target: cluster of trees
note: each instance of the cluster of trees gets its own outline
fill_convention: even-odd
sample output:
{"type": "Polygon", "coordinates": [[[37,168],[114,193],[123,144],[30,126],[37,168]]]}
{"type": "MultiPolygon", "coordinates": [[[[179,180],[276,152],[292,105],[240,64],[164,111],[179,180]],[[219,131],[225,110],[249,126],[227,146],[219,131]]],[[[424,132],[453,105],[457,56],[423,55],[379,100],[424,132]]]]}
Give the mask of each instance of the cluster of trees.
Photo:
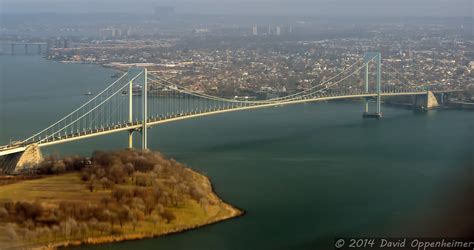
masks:
{"type": "Polygon", "coordinates": [[[135,195],[144,200],[154,200],[156,204],[160,204],[165,207],[170,206],[178,206],[184,199],[189,198],[193,199],[199,202],[206,198],[205,192],[193,173],[182,164],[172,159],[167,159],[161,154],[154,152],[148,152],[132,150],[122,150],[113,152],[94,152],[89,164],[81,169],[81,179],[87,183],[88,189],[92,192],[98,189],[111,189],[113,194],[122,193],[128,194],[130,193],[142,195],[135,195]],[[127,184],[136,186],[133,192],[120,191],[120,187],[127,184]]]}
{"type": "Polygon", "coordinates": [[[70,171],[80,171],[80,176],[89,191],[106,190],[111,191],[99,201],[94,203],[78,201],[64,201],[54,206],[43,206],[39,203],[19,202],[8,202],[0,203],[0,222],[9,223],[8,231],[12,238],[21,237],[28,239],[37,238],[38,235],[46,234],[50,237],[56,237],[68,238],[79,237],[95,233],[121,234],[124,226],[129,224],[135,230],[137,225],[143,220],[152,221],[155,227],[159,223],[169,223],[175,219],[172,208],[184,205],[187,200],[192,199],[198,202],[205,211],[208,205],[214,204],[207,197],[206,191],[194,173],[183,165],[173,160],[169,160],[159,153],[130,150],[123,150],[114,152],[94,152],[90,159],[78,157],[69,157],[61,159],[49,159],[40,165],[39,171],[43,174],[55,174],[70,171]]]}
{"type": "Polygon", "coordinates": [[[85,236],[89,232],[90,228],[100,232],[101,228],[97,221],[83,222],[78,223],[74,218],[57,209],[47,208],[39,203],[20,202],[5,202],[0,204],[0,222],[6,223],[5,233],[12,241],[23,240],[27,241],[30,240],[46,240],[50,237],[55,239],[59,237],[66,238],[71,238],[75,236],[81,235],[85,236]]]}
{"type": "Polygon", "coordinates": [[[35,169],[35,173],[42,175],[54,175],[61,174],[67,172],[79,171],[90,163],[89,159],[78,156],[68,156],[61,159],[56,155],[53,155],[46,157],[43,162],[40,163],[35,169]]]}
{"type": "Polygon", "coordinates": [[[55,241],[59,239],[74,239],[82,237],[109,234],[118,234],[122,232],[114,230],[107,218],[103,215],[107,211],[101,211],[100,206],[87,206],[82,203],[65,203],[60,205],[59,209],[46,207],[38,203],[20,202],[5,202],[0,205],[0,222],[6,225],[4,231],[5,235],[12,241],[37,242],[42,242],[55,241]],[[72,214],[70,210],[71,206],[78,206],[76,211],[87,212],[87,215],[72,214]]]}

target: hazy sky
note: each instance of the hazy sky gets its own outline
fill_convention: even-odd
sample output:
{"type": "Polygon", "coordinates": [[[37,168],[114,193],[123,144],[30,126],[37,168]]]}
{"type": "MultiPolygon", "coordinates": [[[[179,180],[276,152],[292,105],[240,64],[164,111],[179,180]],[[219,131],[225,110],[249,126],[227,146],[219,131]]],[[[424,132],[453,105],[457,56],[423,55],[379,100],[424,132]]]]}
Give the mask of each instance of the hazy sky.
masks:
{"type": "Polygon", "coordinates": [[[4,13],[13,12],[151,12],[155,6],[165,5],[175,7],[177,13],[227,14],[276,15],[304,15],[327,16],[417,16],[454,16],[473,17],[473,0],[0,0],[0,11],[4,13]]]}

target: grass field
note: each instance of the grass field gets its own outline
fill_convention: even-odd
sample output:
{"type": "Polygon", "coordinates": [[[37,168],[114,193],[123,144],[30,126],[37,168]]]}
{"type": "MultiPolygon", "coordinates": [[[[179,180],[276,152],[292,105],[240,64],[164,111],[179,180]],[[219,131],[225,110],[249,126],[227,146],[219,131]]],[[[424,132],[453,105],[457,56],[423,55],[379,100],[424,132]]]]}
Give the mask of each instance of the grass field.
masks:
{"type": "Polygon", "coordinates": [[[90,192],[85,185],[80,179],[78,173],[71,173],[62,175],[20,182],[8,185],[0,186],[0,201],[20,201],[39,202],[46,205],[53,204],[57,204],[61,201],[76,201],[85,202],[85,201],[94,203],[99,201],[102,198],[109,195],[111,191],[98,191],[90,192]]]}

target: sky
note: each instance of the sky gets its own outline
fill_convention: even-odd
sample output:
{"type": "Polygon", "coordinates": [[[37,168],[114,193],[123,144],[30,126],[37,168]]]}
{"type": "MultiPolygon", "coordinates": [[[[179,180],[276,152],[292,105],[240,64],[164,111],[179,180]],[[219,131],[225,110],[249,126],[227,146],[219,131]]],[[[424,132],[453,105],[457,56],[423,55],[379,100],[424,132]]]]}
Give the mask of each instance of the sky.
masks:
{"type": "Polygon", "coordinates": [[[157,6],[173,6],[177,13],[212,14],[272,15],[297,15],[342,17],[347,16],[370,16],[411,17],[415,16],[422,17],[473,17],[473,0],[0,0],[0,13],[23,12],[46,12],[67,13],[90,12],[122,12],[149,13],[157,6]]]}

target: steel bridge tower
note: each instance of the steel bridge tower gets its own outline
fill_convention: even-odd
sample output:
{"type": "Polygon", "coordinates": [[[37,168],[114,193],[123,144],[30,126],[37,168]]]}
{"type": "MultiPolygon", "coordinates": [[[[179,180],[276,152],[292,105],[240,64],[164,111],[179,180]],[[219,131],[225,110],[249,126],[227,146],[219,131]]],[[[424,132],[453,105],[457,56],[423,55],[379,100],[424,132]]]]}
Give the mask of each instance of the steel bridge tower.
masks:
{"type": "Polygon", "coordinates": [[[364,55],[365,75],[365,92],[369,94],[369,63],[374,62],[376,66],[376,94],[377,92],[376,101],[376,113],[369,113],[369,97],[365,97],[365,110],[363,114],[363,118],[381,118],[383,115],[381,111],[381,52],[369,52],[364,55]]]}
{"type": "MultiPolygon", "coordinates": [[[[147,76],[148,72],[146,68],[141,68],[133,67],[128,70],[129,79],[128,86],[129,84],[128,90],[129,116],[128,123],[133,124],[134,116],[137,121],[140,114],[134,114],[133,100],[134,90],[134,84],[142,87],[141,96],[142,105],[141,106],[141,115],[140,119],[143,126],[137,131],[140,131],[142,136],[142,149],[145,150],[149,147],[147,146],[148,114],[148,92],[148,78],[147,76]]],[[[128,147],[133,149],[133,133],[138,130],[133,129],[128,131],[128,147]]]]}

